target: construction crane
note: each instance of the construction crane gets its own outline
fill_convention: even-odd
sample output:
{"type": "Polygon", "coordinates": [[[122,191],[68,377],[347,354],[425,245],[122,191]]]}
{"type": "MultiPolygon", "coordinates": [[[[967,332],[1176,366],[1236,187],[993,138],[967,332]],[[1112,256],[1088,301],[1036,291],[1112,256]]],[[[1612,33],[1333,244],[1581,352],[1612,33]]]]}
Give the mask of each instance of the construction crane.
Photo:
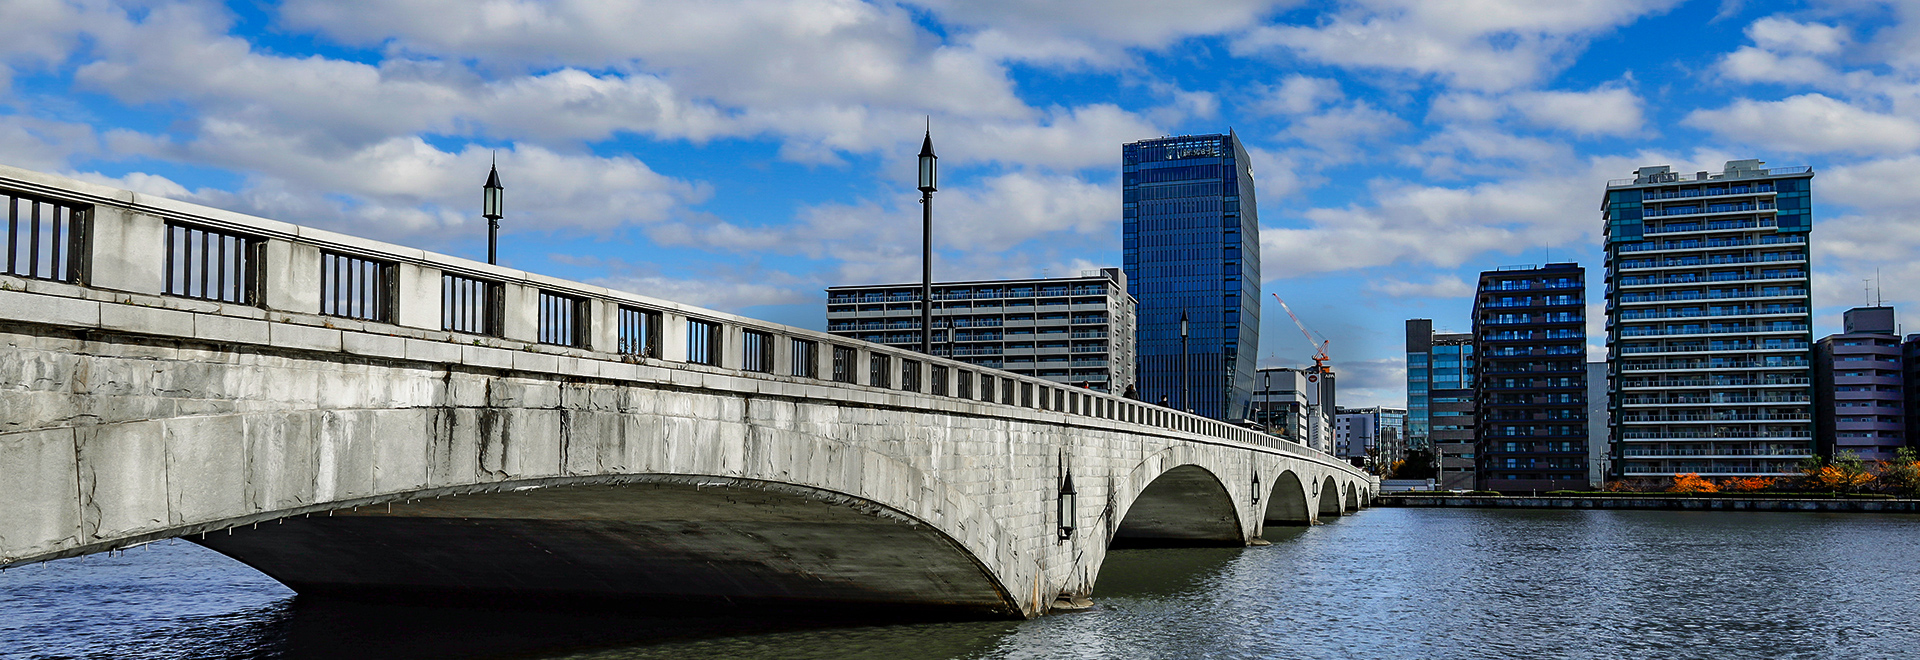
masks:
{"type": "Polygon", "coordinates": [[[1276,293],[1270,293],[1279,303],[1303,334],[1309,343],[1315,346],[1316,352],[1313,357],[1314,365],[1308,376],[1309,381],[1317,381],[1320,374],[1332,374],[1331,368],[1326,364],[1330,359],[1327,351],[1330,341],[1319,335],[1319,342],[1314,341],[1318,334],[1310,330],[1276,293]]]}

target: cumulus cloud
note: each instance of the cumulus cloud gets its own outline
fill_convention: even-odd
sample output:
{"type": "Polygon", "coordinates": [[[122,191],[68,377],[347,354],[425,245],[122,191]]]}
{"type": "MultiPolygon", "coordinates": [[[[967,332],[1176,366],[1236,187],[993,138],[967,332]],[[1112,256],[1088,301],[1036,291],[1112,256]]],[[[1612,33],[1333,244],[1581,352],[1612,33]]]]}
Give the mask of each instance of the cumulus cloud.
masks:
{"type": "MultiPolygon", "coordinates": [[[[944,189],[936,196],[935,243],[943,277],[1005,278],[1009,274],[994,264],[1006,264],[998,255],[1041,240],[1070,242],[1077,251],[1099,244],[1109,253],[1118,251],[1119,197],[1117,185],[1092,183],[1076,176],[1030,172],[1013,172],[983,179],[973,186],[944,189]]],[[[882,202],[830,203],[803,208],[796,223],[748,228],[724,222],[675,222],[648,228],[648,235],[657,243],[671,247],[692,247],[717,251],[758,250],[840,262],[837,282],[868,282],[906,279],[919,271],[920,210],[914,198],[904,197],[882,202]]]]}
{"type": "Polygon", "coordinates": [[[1614,136],[1631,134],[1641,130],[1645,122],[1643,100],[1636,94],[1621,84],[1607,84],[1583,91],[1555,90],[1522,91],[1499,94],[1453,92],[1437,96],[1430,102],[1429,119],[1457,123],[1491,123],[1514,116],[1532,126],[1584,136],[1614,136]]]}
{"type": "Polygon", "coordinates": [[[1343,100],[1345,95],[1338,82],[1331,79],[1296,74],[1285,77],[1279,85],[1266,87],[1253,104],[1254,109],[1270,114],[1281,115],[1301,115],[1317,111],[1326,104],[1343,100]]]}
{"type": "Polygon", "coordinates": [[[1379,109],[1364,101],[1357,101],[1350,104],[1332,108],[1320,113],[1299,118],[1281,133],[1282,137],[1300,142],[1325,152],[1327,156],[1336,159],[1354,157],[1349,148],[1356,144],[1381,142],[1407,129],[1407,123],[1392,113],[1379,109]]]}
{"type": "Polygon", "coordinates": [[[1640,131],[1644,122],[1642,100],[1626,87],[1603,87],[1584,92],[1558,91],[1527,92],[1510,95],[1507,100],[1516,111],[1536,125],[1563,130],[1578,135],[1627,135],[1640,131]]]}
{"type": "Polygon", "coordinates": [[[1277,25],[1254,29],[1235,41],[1234,52],[1246,54],[1283,50],[1314,61],[1346,67],[1392,71],[1436,78],[1453,87],[1503,91],[1536,83],[1561,66],[1592,37],[1678,4],[1672,0],[1579,0],[1541,3],[1530,0],[1353,0],[1343,10],[1313,26],[1277,25]]]}
{"type": "Polygon", "coordinates": [[[1695,110],[1683,120],[1683,124],[1711,132],[1738,142],[1765,145],[1771,149],[1801,153],[1832,153],[1879,154],[1910,152],[1920,147],[1920,123],[1908,118],[1874,112],[1819,93],[1809,93],[1774,101],[1738,100],[1724,108],[1695,110]]]}
{"type": "Polygon", "coordinates": [[[1396,298],[1460,298],[1472,296],[1475,284],[1466,281],[1457,275],[1442,275],[1424,282],[1408,281],[1390,278],[1368,283],[1368,290],[1396,298]]]}

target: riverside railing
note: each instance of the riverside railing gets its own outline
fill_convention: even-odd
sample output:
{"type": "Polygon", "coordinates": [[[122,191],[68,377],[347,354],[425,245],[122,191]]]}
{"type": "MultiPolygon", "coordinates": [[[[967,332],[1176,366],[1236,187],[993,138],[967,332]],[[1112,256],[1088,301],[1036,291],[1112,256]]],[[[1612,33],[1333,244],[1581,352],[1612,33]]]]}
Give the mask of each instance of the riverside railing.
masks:
{"type": "Polygon", "coordinates": [[[976,405],[1025,408],[1077,418],[1138,425],[1259,446],[1357,473],[1343,461],[1280,437],[1142,402],[1017,374],[649,297],[311,228],[0,166],[0,200],[10,204],[4,289],[95,300],[129,301],[149,307],[438,342],[720,373],[747,378],[800,379],[925,398],[960,399],[976,405]]]}

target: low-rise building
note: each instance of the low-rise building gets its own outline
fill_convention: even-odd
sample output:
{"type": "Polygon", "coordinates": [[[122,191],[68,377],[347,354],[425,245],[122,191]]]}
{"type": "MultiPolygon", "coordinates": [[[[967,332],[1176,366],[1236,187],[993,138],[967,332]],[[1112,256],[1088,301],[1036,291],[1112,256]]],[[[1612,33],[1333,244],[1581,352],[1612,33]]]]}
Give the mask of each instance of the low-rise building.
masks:
{"type": "Polygon", "coordinates": [[[1908,445],[1905,403],[1906,372],[1902,367],[1903,355],[1893,307],[1878,306],[1849,309],[1843,315],[1843,332],[1820,339],[1815,345],[1815,435],[1819,453],[1830,457],[1851,454],[1865,460],[1891,460],[1897,450],[1908,445]]]}
{"type": "Polygon", "coordinates": [[[1336,414],[1335,431],[1335,455],[1346,459],[1355,466],[1389,466],[1405,457],[1403,429],[1407,411],[1403,409],[1378,407],[1356,409],[1340,408],[1336,414]]]}
{"type": "Polygon", "coordinates": [[[1607,479],[1611,453],[1609,419],[1609,388],[1607,366],[1605,360],[1588,362],[1586,368],[1588,429],[1587,433],[1588,481],[1590,486],[1596,489],[1603,487],[1607,479]]]}
{"type": "MultiPolygon", "coordinates": [[[[1124,394],[1134,385],[1136,357],[1136,303],[1127,291],[1125,274],[1118,267],[1086,271],[1080,277],[948,282],[934,283],[932,353],[970,363],[1100,391],[1124,394]]],[[[904,348],[918,348],[920,340],[920,284],[830,286],[827,305],[828,332],[835,335],[904,348]]]]}

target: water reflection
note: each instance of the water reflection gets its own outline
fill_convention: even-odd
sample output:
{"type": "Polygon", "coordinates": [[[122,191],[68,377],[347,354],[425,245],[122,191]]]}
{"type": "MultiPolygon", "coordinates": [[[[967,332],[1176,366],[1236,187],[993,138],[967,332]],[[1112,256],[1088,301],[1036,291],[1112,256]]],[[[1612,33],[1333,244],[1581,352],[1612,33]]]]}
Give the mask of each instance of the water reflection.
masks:
{"type": "Polygon", "coordinates": [[[1920,516],[1707,512],[1380,510],[1309,528],[1271,528],[1267,547],[1116,550],[1103,566],[1092,610],[1019,622],[922,623],[821,608],[770,616],[653,616],[593,607],[522,609],[374,606],[297,598],[262,576],[189,544],[163,544],[122,556],[58,562],[0,573],[0,656],[150,658],[584,658],[1185,658],[1191,657],[1518,658],[1905,658],[1920,646],[1920,602],[1910,596],[1920,583],[1920,516]]]}

